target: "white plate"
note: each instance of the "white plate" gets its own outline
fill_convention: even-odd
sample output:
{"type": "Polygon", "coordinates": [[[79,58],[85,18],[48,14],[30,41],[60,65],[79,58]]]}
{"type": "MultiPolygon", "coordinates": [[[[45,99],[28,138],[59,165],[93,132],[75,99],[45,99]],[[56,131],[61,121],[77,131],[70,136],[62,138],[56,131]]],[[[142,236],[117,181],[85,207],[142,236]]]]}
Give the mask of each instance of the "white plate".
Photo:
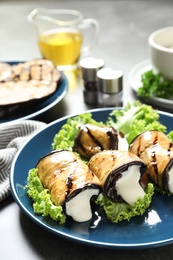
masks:
{"type": "MultiPolygon", "coordinates": [[[[136,93],[140,86],[141,88],[141,75],[146,72],[152,69],[152,65],[150,61],[151,60],[146,60],[134,66],[131,70],[129,74],[129,83],[132,88],[136,93]]],[[[150,97],[150,102],[155,105],[164,108],[173,109],[173,100],[166,99],[154,97],[152,97],[151,99],[150,97]]]]}

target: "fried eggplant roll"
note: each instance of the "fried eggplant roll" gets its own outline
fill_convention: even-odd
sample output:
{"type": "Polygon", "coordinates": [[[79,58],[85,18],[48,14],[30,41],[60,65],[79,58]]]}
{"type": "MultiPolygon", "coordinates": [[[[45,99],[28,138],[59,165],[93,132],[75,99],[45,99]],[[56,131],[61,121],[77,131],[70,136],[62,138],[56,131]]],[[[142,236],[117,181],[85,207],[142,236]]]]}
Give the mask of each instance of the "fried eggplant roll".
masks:
{"type": "Polygon", "coordinates": [[[50,193],[52,202],[58,206],[63,206],[67,215],[72,217],[76,221],[80,222],[87,221],[92,218],[91,205],[90,200],[94,195],[98,195],[100,191],[100,182],[96,176],[91,172],[88,167],[83,161],[79,159],[76,154],[70,151],[54,151],[39,160],[36,166],[38,170],[38,176],[43,184],[44,188],[48,189],[50,193]]]}
{"type": "Polygon", "coordinates": [[[143,198],[145,194],[145,189],[148,183],[148,176],[146,172],[146,166],[139,157],[127,151],[109,150],[98,153],[91,158],[88,164],[90,169],[98,178],[100,180],[103,191],[103,194],[115,202],[126,202],[133,207],[138,198],[143,198]]]}
{"type": "Polygon", "coordinates": [[[119,131],[110,126],[99,126],[91,124],[85,124],[80,127],[79,132],[75,139],[73,149],[73,151],[77,152],[82,156],[88,159],[95,154],[101,151],[106,150],[128,150],[128,144],[122,132],[119,131]]]}
{"type": "Polygon", "coordinates": [[[135,154],[143,160],[147,165],[148,170],[148,174],[154,183],[163,190],[169,192],[173,193],[173,145],[165,134],[156,130],[150,130],[152,131],[147,131],[141,134],[134,139],[131,143],[129,147],[129,151],[135,154]]]}

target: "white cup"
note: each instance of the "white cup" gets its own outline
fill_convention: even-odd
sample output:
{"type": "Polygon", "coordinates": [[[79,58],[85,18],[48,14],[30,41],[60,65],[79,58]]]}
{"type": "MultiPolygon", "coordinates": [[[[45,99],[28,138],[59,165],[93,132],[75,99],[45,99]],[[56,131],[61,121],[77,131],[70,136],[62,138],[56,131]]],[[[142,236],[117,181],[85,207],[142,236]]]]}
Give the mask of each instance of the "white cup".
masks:
{"type": "Polygon", "coordinates": [[[171,27],[167,27],[156,31],[151,34],[148,39],[150,55],[151,63],[153,67],[154,72],[157,73],[161,73],[165,79],[172,80],[173,80],[173,26],[171,27]]]}

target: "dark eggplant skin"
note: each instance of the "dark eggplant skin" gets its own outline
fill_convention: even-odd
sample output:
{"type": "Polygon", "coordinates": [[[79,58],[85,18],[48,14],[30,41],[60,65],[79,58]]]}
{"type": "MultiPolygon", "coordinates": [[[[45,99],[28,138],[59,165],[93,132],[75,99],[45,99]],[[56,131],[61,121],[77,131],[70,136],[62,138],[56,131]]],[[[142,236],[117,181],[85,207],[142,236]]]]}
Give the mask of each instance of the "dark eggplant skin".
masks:
{"type": "Polygon", "coordinates": [[[44,187],[48,189],[51,195],[51,199],[55,205],[60,206],[58,205],[64,206],[67,201],[68,201],[85,189],[98,189],[101,193],[101,187],[100,182],[96,176],[91,172],[86,164],[75,154],[71,151],[63,150],[56,150],[51,152],[40,158],[35,167],[38,169],[38,176],[44,187]]]}
{"type": "Polygon", "coordinates": [[[127,170],[131,166],[135,165],[139,165],[140,167],[140,174],[141,174],[139,182],[142,188],[145,190],[149,181],[147,171],[147,167],[145,163],[138,157],[135,155],[131,153],[126,151],[112,150],[113,151],[108,150],[107,151],[103,151],[99,153],[98,153],[91,158],[88,165],[91,170],[99,179],[100,180],[103,191],[103,193],[113,201],[116,202],[121,202],[123,201],[122,197],[117,194],[116,187],[116,183],[119,178],[121,178],[123,172],[127,170]]]}
{"type": "Polygon", "coordinates": [[[11,70],[7,78],[1,77],[0,80],[0,87],[10,84],[14,84],[14,88],[18,84],[26,84],[30,82],[30,86],[32,85],[32,81],[39,82],[36,84],[42,84],[41,82],[45,81],[47,85],[56,84],[49,93],[41,97],[37,98],[32,97],[27,100],[22,100],[21,97],[19,102],[17,96],[22,97],[22,93],[16,93],[16,99],[12,102],[1,102],[0,98],[0,119],[9,119],[22,116],[27,114],[32,108],[43,102],[48,98],[54,93],[61,83],[62,79],[61,74],[51,63],[52,62],[42,59],[36,59],[27,62],[19,63],[15,65],[11,66],[7,63],[6,64],[0,63],[2,70],[11,67],[11,70]],[[44,75],[39,75],[39,77],[35,74],[40,74],[38,70],[34,74],[33,69],[37,67],[41,71],[41,68],[44,67],[44,75]],[[47,65],[47,73],[45,72],[47,65]]]}
{"type": "Polygon", "coordinates": [[[169,178],[168,174],[171,169],[173,166],[173,145],[165,134],[159,131],[155,130],[151,130],[142,133],[135,138],[130,144],[129,147],[129,151],[135,154],[145,162],[147,166],[148,174],[150,178],[158,187],[167,192],[170,192],[168,183],[169,179],[169,178]]]}
{"type": "MultiPolygon", "coordinates": [[[[1,120],[10,119],[8,120],[24,116],[27,114],[31,113],[33,108],[34,108],[38,105],[45,101],[45,100],[53,95],[53,93],[43,98],[38,99],[34,99],[23,102],[19,102],[14,104],[4,105],[0,105],[0,118],[1,120]]],[[[60,82],[59,83],[60,85],[60,82]]]]}

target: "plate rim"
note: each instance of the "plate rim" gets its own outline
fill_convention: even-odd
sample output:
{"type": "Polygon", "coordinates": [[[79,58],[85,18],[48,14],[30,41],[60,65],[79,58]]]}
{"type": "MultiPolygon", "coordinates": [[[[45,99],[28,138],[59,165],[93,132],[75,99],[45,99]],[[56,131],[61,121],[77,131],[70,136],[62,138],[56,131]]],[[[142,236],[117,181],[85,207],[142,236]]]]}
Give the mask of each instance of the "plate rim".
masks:
{"type": "MultiPolygon", "coordinates": [[[[141,244],[135,243],[129,243],[127,244],[123,243],[117,244],[119,243],[107,242],[101,242],[93,240],[84,239],[65,233],[60,230],[56,230],[42,222],[35,213],[30,212],[22,203],[16,192],[13,181],[15,165],[20,154],[25,147],[34,137],[38,136],[41,132],[46,131],[47,128],[51,128],[52,126],[57,124],[62,121],[66,120],[69,118],[79,115],[78,112],[74,114],[65,116],[54,121],[45,126],[44,128],[37,131],[29,137],[29,138],[26,143],[22,145],[22,146],[18,151],[15,156],[12,163],[10,173],[10,185],[12,194],[15,201],[18,205],[19,207],[33,222],[37,224],[41,227],[54,234],[59,235],[64,238],[81,243],[87,245],[107,248],[120,249],[142,249],[161,246],[171,244],[173,243],[173,237],[171,238],[159,240],[158,241],[139,243],[141,244]]],[[[111,111],[117,109],[122,109],[122,107],[111,107],[109,108],[99,108],[87,110],[81,113],[82,114],[84,114],[90,112],[111,111]]],[[[172,117],[173,118],[172,114],[168,112],[158,110],[159,114],[172,117]]]]}
{"type": "MultiPolygon", "coordinates": [[[[12,123],[16,123],[21,121],[23,120],[27,120],[32,119],[42,114],[52,108],[60,102],[66,95],[68,91],[68,82],[67,77],[63,74],[65,73],[61,72],[62,80],[59,87],[61,87],[63,83],[63,88],[62,93],[58,96],[57,96],[53,102],[49,102],[49,104],[38,110],[30,114],[25,115],[21,117],[16,118],[11,120],[4,121],[4,122],[0,120],[0,126],[5,126],[12,123]]],[[[10,64],[11,65],[25,62],[27,61],[21,60],[16,60],[12,61],[8,60],[1,60],[0,62],[5,62],[10,64]]],[[[57,88],[57,90],[52,94],[55,95],[59,88],[57,88]]],[[[48,97],[48,99],[50,98],[52,97],[48,97]]]]}
{"type": "Polygon", "coordinates": [[[149,59],[145,60],[144,60],[134,65],[131,69],[128,76],[128,80],[130,85],[135,92],[137,92],[137,91],[139,87],[140,86],[137,86],[135,85],[133,80],[135,72],[139,69],[137,68],[141,68],[141,67],[143,68],[147,66],[151,67],[152,69],[152,67],[151,63],[149,59]]]}

